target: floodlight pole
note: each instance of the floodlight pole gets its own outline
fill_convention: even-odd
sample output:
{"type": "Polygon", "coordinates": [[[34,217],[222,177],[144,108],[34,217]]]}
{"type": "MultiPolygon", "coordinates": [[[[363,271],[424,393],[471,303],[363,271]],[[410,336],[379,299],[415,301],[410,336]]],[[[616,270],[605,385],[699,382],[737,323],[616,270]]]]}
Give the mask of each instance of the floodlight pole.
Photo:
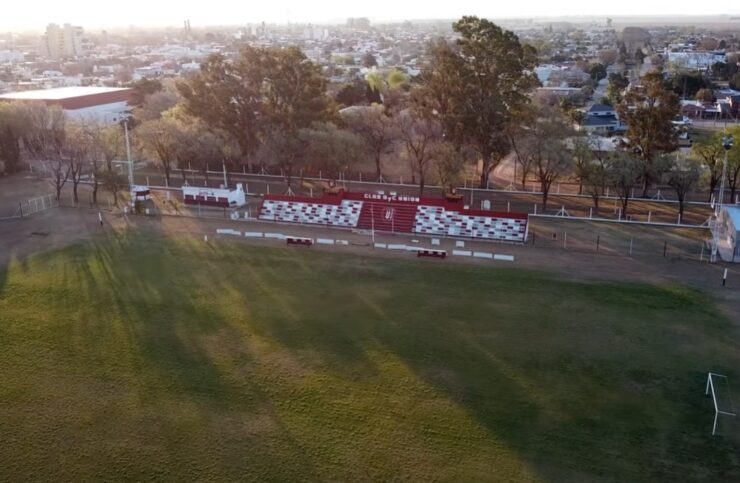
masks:
{"type": "Polygon", "coordinates": [[[732,135],[725,134],[722,138],[722,144],[725,151],[725,155],[724,156],[722,174],[720,182],[720,187],[718,201],[716,205],[715,217],[719,218],[721,211],[724,199],[724,195],[726,180],[727,173],[728,155],[729,150],[733,147],[734,143],[734,139],[732,135]]]}

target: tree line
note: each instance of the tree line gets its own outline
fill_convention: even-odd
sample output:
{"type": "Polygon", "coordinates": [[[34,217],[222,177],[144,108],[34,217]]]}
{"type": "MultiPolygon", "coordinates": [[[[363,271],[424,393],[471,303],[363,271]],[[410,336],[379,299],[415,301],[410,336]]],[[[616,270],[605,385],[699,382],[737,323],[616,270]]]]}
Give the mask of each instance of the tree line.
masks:
{"type": "MultiPolygon", "coordinates": [[[[422,196],[431,176],[451,191],[473,172],[482,188],[488,187],[492,173],[510,155],[523,188],[532,177],[538,183],[546,210],[551,186],[562,180],[578,182],[580,194],[589,193],[598,211],[599,201],[610,187],[620,198],[624,217],[634,187],[640,187],[643,197],[654,184],[668,185],[676,192],[682,213],[685,197],[701,180],[712,190],[716,189],[718,164],[717,138],[697,144],[687,159],[673,155],[679,143],[672,121],[679,111],[678,95],[666,86],[661,71],[652,72],[635,83],[616,75],[611,78],[607,96],[629,128],[614,150],[606,149],[600,140],[577,131],[572,105],[549,106],[536,101],[530,93],[539,85],[534,73],[538,53],[514,34],[485,19],[470,16],[453,23],[456,41],[435,40],[428,46],[428,61],[414,80],[400,72],[371,72],[363,82],[344,86],[333,97],[329,92],[329,83],[321,68],[296,47],[277,48],[245,47],[233,58],[214,54],[203,63],[198,74],[179,81],[142,80],[135,85],[131,123],[134,152],[158,165],[168,183],[179,174],[185,181],[187,168],[199,169],[208,180],[208,167],[224,165],[230,170],[256,172],[267,167],[280,167],[288,186],[304,171],[320,171],[332,179],[360,166],[372,165],[378,179],[382,179],[390,163],[403,163],[422,196]]],[[[12,171],[19,167],[22,155],[45,162],[59,193],[67,181],[72,184],[75,201],[78,183],[87,169],[97,194],[98,183],[118,191],[123,183],[113,162],[123,156],[122,128],[70,122],[57,110],[38,107],[4,105],[0,110],[0,157],[12,171]]],[[[734,196],[737,180],[735,165],[731,164],[729,186],[734,196]]],[[[738,158],[737,147],[731,154],[732,164],[738,158]]]]}

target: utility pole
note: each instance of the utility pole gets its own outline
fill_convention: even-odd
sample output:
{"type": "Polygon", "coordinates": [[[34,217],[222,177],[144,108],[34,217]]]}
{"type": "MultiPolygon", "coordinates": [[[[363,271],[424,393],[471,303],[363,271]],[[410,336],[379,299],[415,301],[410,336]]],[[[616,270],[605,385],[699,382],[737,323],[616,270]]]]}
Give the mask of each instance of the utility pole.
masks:
{"type": "Polygon", "coordinates": [[[123,122],[124,132],[128,166],[128,171],[129,185],[130,191],[133,195],[134,182],[133,173],[133,162],[131,156],[130,142],[129,138],[128,123],[128,119],[124,119],[123,122]]]}

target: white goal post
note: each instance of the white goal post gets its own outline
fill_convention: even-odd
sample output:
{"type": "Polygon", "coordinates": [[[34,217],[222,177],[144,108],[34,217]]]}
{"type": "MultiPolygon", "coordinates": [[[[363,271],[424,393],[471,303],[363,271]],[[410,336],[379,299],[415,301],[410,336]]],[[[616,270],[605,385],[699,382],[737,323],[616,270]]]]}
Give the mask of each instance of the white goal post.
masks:
{"type": "MultiPolygon", "coordinates": [[[[713,424],[712,435],[715,435],[716,431],[717,421],[719,415],[736,416],[734,412],[723,410],[727,408],[720,409],[718,402],[717,393],[715,382],[717,379],[722,380],[727,384],[727,376],[710,372],[708,372],[707,382],[706,386],[705,395],[709,395],[711,390],[711,394],[715,411],[714,423],[713,424]]],[[[732,407],[728,408],[732,410],[732,407]]]]}

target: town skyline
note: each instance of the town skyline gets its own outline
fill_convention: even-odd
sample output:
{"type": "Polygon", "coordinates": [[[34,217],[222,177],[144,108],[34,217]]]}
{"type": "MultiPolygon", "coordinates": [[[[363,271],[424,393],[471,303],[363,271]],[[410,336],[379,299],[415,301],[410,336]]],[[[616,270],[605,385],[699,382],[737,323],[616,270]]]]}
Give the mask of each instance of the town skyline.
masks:
{"type": "Polygon", "coordinates": [[[604,17],[628,17],[633,19],[654,17],[684,19],[696,17],[740,16],[740,6],[731,1],[719,1],[707,6],[685,1],[673,2],[662,1],[646,4],[633,0],[628,0],[615,5],[605,5],[579,0],[557,5],[541,1],[536,1],[523,4],[492,5],[480,0],[466,0],[442,4],[423,4],[416,2],[401,4],[387,0],[380,0],[371,4],[348,4],[332,0],[309,5],[302,2],[287,0],[261,5],[234,5],[222,0],[216,0],[207,3],[190,1],[182,3],[176,12],[165,5],[156,5],[140,0],[132,0],[126,9],[112,14],[90,9],[86,2],[74,1],[61,4],[45,0],[37,3],[16,5],[0,21],[0,29],[18,31],[41,30],[49,23],[70,23],[84,25],[89,28],[116,28],[132,26],[151,27],[168,27],[180,25],[183,19],[190,19],[194,26],[237,25],[247,23],[307,23],[330,24],[344,21],[348,17],[366,17],[375,22],[397,22],[407,20],[444,20],[466,15],[476,15],[495,19],[528,18],[577,19],[586,20],[604,17]]]}

